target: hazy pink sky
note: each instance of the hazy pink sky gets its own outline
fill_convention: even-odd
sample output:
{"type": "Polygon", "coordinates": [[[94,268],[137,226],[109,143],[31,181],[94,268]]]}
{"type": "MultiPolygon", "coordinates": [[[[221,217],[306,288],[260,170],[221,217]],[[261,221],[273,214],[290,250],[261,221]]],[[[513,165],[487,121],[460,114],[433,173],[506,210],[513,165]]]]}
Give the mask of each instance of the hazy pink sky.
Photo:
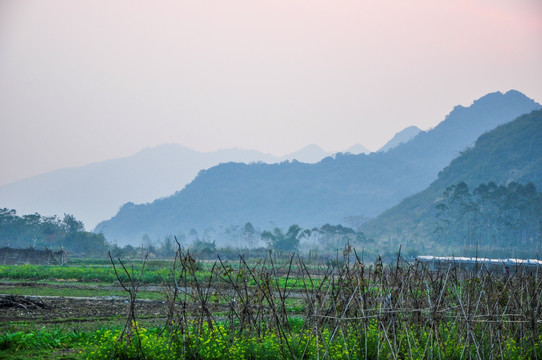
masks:
{"type": "Polygon", "coordinates": [[[314,142],[329,151],[341,151],[358,142],[375,151],[395,133],[412,124],[424,129],[437,125],[456,104],[466,105],[489,92],[516,89],[542,103],[542,0],[385,0],[381,1],[315,0],[117,1],[95,0],[4,0],[0,1],[0,184],[57,168],[80,165],[135,153],[141,148],[174,142],[203,152],[232,147],[251,148],[281,156],[314,142]]]}

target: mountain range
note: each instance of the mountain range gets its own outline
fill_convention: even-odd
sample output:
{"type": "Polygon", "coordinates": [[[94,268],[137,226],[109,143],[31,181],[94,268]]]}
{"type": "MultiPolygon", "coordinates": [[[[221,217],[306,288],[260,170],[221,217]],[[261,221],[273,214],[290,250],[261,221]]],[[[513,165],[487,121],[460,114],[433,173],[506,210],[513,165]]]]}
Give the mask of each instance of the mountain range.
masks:
{"type": "MultiPolygon", "coordinates": [[[[296,159],[301,162],[314,163],[332,154],[315,145],[309,145],[293,153],[278,157],[253,150],[237,149],[227,149],[204,153],[174,144],[166,144],[151,148],[147,148],[130,156],[95,163],[84,166],[60,169],[0,186],[0,207],[18,210],[19,214],[38,213],[50,216],[68,213],[83,221],[87,228],[94,228],[98,222],[112,217],[125,202],[145,203],[170,195],[179,190],[195,178],[198,172],[219,164],[229,162],[250,163],[254,162],[277,163],[296,159]]],[[[362,145],[356,144],[355,151],[368,152],[362,145]]]]}
{"type": "Polygon", "coordinates": [[[398,204],[363,225],[362,230],[369,236],[381,241],[393,241],[391,247],[397,249],[399,244],[403,244],[411,242],[425,243],[430,247],[436,246],[441,247],[446,244],[432,244],[433,234],[436,228],[435,205],[442,197],[446,189],[461,182],[465,183],[469,189],[474,189],[483,183],[493,182],[497,185],[505,185],[515,182],[522,184],[533,183],[539,192],[542,190],[542,109],[522,116],[511,122],[502,125],[491,131],[480,136],[473,147],[465,151],[440,172],[437,179],[424,190],[403,200],[398,204]]]}
{"type": "Polygon", "coordinates": [[[349,217],[374,217],[411,195],[423,190],[436,179],[439,172],[463,151],[468,149],[480,135],[521,115],[539,109],[540,105],[519,92],[512,90],[504,94],[499,92],[491,93],[475,101],[468,107],[456,106],[439,125],[428,131],[422,131],[409,140],[385,151],[359,155],[339,153],[314,164],[303,163],[295,161],[272,164],[259,163],[255,164],[229,163],[217,165],[199,173],[195,179],[181,190],[170,196],[145,204],[126,203],[112,219],[100,223],[94,231],[103,232],[109,240],[123,243],[137,241],[144,234],[159,237],[193,229],[203,229],[211,227],[218,230],[232,224],[239,225],[249,221],[261,228],[273,226],[286,226],[295,223],[308,228],[326,223],[346,223],[349,217]]]}

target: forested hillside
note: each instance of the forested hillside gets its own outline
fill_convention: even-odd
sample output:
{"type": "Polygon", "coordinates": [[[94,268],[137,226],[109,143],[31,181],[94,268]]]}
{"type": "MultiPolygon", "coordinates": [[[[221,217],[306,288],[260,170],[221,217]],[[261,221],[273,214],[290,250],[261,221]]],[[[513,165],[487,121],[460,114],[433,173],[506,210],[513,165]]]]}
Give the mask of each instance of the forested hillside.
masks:
{"type": "Polygon", "coordinates": [[[472,145],[479,135],[541,106],[517,91],[510,91],[505,94],[499,93],[488,94],[467,107],[458,106],[434,129],[419,134],[410,141],[383,153],[362,154],[358,155],[338,154],[333,158],[329,157],[316,164],[306,164],[295,162],[286,162],[279,164],[223,164],[201,172],[195,180],[175,195],[143,205],[125,204],[115,217],[98,225],[95,231],[104,233],[108,240],[124,242],[133,241],[146,233],[159,237],[188,230],[192,228],[201,229],[212,227],[219,233],[220,228],[233,224],[241,225],[249,221],[259,228],[272,228],[276,225],[285,227],[293,223],[308,228],[326,223],[346,223],[346,217],[373,217],[410,195],[426,188],[437,176],[438,172],[463,150],[472,145]]]}
{"type": "Polygon", "coordinates": [[[486,246],[504,250],[508,247],[534,251],[541,241],[540,237],[542,228],[541,197],[539,192],[542,188],[542,109],[523,116],[481,136],[473,147],[465,151],[440,173],[438,178],[427,189],[404,200],[364,226],[363,231],[370,236],[393,243],[391,247],[409,243],[413,247],[435,250],[446,249],[464,250],[472,254],[473,248],[486,246]]]}

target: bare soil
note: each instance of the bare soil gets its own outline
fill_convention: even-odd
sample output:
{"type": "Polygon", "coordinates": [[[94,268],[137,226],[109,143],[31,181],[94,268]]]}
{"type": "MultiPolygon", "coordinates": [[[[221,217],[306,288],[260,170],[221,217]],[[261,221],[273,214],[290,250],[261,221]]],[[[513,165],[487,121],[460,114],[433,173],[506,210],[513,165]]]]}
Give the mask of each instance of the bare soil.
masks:
{"type": "MultiPolygon", "coordinates": [[[[15,302],[19,301],[19,305],[0,306],[0,326],[4,326],[10,322],[30,322],[40,324],[70,322],[81,322],[96,321],[102,319],[113,319],[117,318],[122,321],[127,313],[127,300],[116,297],[88,297],[84,298],[76,297],[60,297],[44,296],[40,297],[28,296],[16,296],[15,302]],[[33,307],[32,304],[39,304],[33,307]]],[[[165,312],[166,308],[161,301],[145,300],[137,300],[136,313],[141,317],[152,317],[163,318],[166,314],[165,312]]],[[[8,296],[12,297],[11,302],[13,302],[13,296],[9,295],[2,295],[0,298],[0,304],[6,302],[8,296]]]]}

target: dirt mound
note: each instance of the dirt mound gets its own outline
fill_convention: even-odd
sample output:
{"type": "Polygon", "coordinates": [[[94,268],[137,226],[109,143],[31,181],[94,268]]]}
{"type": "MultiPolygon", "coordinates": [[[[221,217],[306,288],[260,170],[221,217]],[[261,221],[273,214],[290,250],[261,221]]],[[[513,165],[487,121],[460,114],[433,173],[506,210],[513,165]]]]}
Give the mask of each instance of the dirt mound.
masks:
{"type": "Polygon", "coordinates": [[[34,309],[51,309],[51,306],[39,300],[29,298],[24,296],[14,295],[2,295],[0,298],[0,308],[11,308],[34,309]]]}

